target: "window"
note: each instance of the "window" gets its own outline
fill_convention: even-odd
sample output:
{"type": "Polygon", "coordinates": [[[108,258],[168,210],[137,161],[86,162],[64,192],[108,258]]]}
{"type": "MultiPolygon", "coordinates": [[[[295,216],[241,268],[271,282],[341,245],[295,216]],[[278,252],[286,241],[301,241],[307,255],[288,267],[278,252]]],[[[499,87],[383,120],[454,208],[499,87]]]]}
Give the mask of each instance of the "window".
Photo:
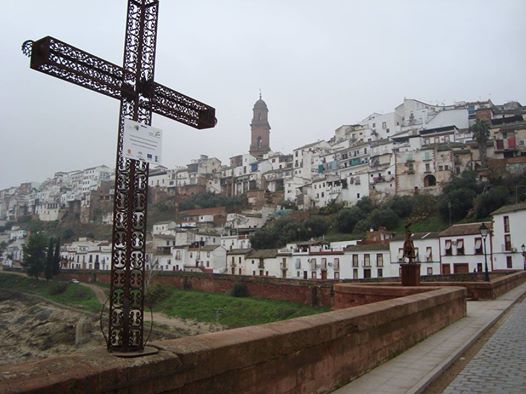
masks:
{"type": "Polygon", "coordinates": [[[378,267],[383,267],[383,254],[377,254],[376,259],[377,268],[378,267]]]}
{"type": "Polygon", "coordinates": [[[358,267],[358,255],[352,255],[352,266],[354,267],[358,267]]]}
{"type": "Polygon", "coordinates": [[[475,238],[474,254],[478,255],[482,255],[483,254],[482,239],[483,238],[475,238]]]}
{"type": "Polygon", "coordinates": [[[385,129],[387,128],[387,126],[386,122],[382,122],[382,128],[385,129]]]}
{"type": "Polygon", "coordinates": [[[358,279],[358,269],[353,269],[353,279],[358,279]]]}
{"type": "Polygon", "coordinates": [[[378,268],[377,272],[377,276],[378,278],[382,278],[383,276],[383,269],[379,268],[378,268]]]}
{"type": "Polygon", "coordinates": [[[427,275],[429,276],[433,275],[433,268],[431,267],[427,267],[427,275]]]}
{"type": "Polygon", "coordinates": [[[505,250],[507,251],[511,251],[511,236],[510,234],[506,234],[504,238],[505,238],[505,250]]]}
{"type": "Polygon", "coordinates": [[[512,256],[506,256],[506,260],[507,268],[510,269],[512,268],[512,256]]]}
{"type": "Polygon", "coordinates": [[[301,269],[301,261],[298,257],[295,262],[295,268],[297,269],[301,269]]]}
{"type": "Polygon", "coordinates": [[[339,274],[339,272],[334,272],[334,279],[339,280],[340,279],[339,274]]]}
{"type": "Polygon", "coordinates": [[[428,262],[432,262],[432,247],[426,247],[426,261],[428,262]]]}
{"type": "Polygon", "coordinates": [[[509,218],[508,216],[504,216],[503,221],[504,219],[504,231],[505,233],[509,233],[510,231],[509,222],[509,218]]]}
{"type": "Polygon", "coordinates": [[[364,265],[365,267],[369,267],[370,265],[370,255],[368,254],[364,254],[364,265]]]}
{"type": "Polygon", "coordinates": [[[321,269],[325,269],[326,271],[327,267],[327,260],[326,258],[322,258],[321,261],[321,269]]]}
{"type": "Polygon", "coordinates": [[[317,276],[316,271],[312,271],[311,275],[312,279],[316,279],[316,274],[317,276]]]}
{"type": "Polygon", "coordinates": [[[464,246],[463,239],[457,239],[456,244],[457,255],[464,255],[464,246]]]}
{"type": "Polygon", "coordinates": [[[445,255],[447,256],[451,256],[452,254],[452,244],[451,240],[446,240],[445,243],[445,255]]]}
{"type": "Polygon", "coordinates": [[[334,258],[334,271],[339,271],[340,267],[340,265],[339,258],[334,258]]]}
{"type": "Polygon", "coordinates": [[[364,278],[371,278],[371,269],[369,268],[365,269],[364,270],[364,278]]]}

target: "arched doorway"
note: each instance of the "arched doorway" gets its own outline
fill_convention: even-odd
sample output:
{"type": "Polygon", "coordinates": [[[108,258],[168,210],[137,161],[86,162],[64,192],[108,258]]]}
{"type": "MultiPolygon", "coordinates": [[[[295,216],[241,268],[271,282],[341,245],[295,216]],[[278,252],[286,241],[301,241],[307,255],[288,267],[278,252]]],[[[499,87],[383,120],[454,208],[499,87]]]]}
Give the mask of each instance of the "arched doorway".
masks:
{"type": "Polygon", "coordinates": [[[429,187],[436,186],[436,179],[434,175],[428,175],[424,177],[424,187],[429,187]]]}

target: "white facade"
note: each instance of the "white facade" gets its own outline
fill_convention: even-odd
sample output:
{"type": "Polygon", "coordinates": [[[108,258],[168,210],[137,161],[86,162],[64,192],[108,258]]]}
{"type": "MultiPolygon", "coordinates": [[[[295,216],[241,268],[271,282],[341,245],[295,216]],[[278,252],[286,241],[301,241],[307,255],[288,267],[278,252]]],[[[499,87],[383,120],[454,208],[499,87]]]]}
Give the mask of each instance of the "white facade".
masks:
{"type": "Polygon", "coordinates": [[[212,245],[195,248],[189,248],[187,252],[187,257],[184,264],[185,270],[186,271],[208,272],[221,274],[226,273],[226,250],[222,246],[212,245]]]}
{"type": "Polygon", "coordinates": [[[389,245],[385,244],[362,245],[350,246],[344,249],[344,263],[341,267],[341,279],[363,279],[389,277],[399,277],[399,264],[396,262],[392,263],[389,249],[389,245]]]}
{"type": "MultiPolygon", "coordinates": [[[[457,224],[452,226],[440,233],[441,269],[441,274],[479,272],[483,272],[485,268],[484,240],[480,234],[480,227],[482,222],[478,223],[473,223],[457,224]]],[[[485,241],[487,258],[488,270],[491,272],[494,268],[492,265],[493,237],[490,232],[485,241]]],[[[491,230],[491,222],[485,222],[486,226],[491,230]]]]}
{"type": "MultiPolygon", "coordinates": [[[[420,273],[422,276],[437,275],[441,274],[440,260],[440,241],[437,233],[421,233],[413,234],[412,238],[415,251],[415,260],[420,263],[421,268],[420,273]]],[[[391,261],[392,264],[401,263],[403,262],[403,245],[406,237],[401,236],[390,241],[389,246],[391,261]]]]}
{"type": "Polygon", "coordinates": [[[493,219],[493,240],[494,244],[493,251],[493,265],[494,269],[526,269],[526,256],[523,256],[523,251],[526,251],[526,203],[505,206],[492,213],[493,219]]]}
{"type": "Polygon", "coordinates": [[[221,246],[227,250],[227,251],[237,249],[250,249],[251,247],[250,240],[248,236],[242,235],[232,235],[228,236],[226,235],[220,237],[220,242],[221,246]]]}

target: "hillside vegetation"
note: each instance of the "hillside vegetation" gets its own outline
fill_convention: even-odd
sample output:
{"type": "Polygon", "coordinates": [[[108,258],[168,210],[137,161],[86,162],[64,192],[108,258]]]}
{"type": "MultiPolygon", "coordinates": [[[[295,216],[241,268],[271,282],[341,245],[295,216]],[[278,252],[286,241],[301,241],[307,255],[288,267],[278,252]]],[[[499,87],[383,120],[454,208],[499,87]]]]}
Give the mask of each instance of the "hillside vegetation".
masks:
{"type": "Polygon", "coordinates": [[[440,196],[420,194],[409,196],[397,196],[380,204],[376,204],[367,197],[363,198],[354,206],[347,208],[334,202],[326,207],[310,211],[306,218],[299,218],[294,215],[290,215],[273,220],[251,237],[252,246],[257,249],[274,248],[282,247],[289,242],[303,241],[322,237],[329,242],[353,239],[361,239],[368,230],[383,227],[394,232],[402,232],[405,225],[410,225],[413,232],[440,231],[457,222],[489,219],[491,212],[504,205],[521,201],[526,198],[526,175],[494,174],[488,182],[478,182],[474,173],[467,171],[452,179],[444,188],[440,196]]]}

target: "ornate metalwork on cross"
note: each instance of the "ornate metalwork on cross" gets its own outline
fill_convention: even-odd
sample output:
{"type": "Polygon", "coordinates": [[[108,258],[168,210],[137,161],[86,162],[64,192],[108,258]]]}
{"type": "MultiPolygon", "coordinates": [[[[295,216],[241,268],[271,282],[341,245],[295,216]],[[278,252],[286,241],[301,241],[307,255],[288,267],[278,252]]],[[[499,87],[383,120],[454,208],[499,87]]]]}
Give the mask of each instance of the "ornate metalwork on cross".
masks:
{"type": "Polygon", "coordinates": [[[152,113],[156,113],[198,129],[212,128],[216,125],[215,109],[209,106],[155,82],[154,73],[159,0],[128,0],[123,67],[113,64],[49,36],[36,41],[26,41],[22,46],[23,53],[31,57],[30,68],[42,72],[120,100],[120,112],[116,161],[113,221],[112,252],[108,347],[109,351],[127,353],[144,351],[144,296],[146,225],[148,182],[148,162],[126,159],[123,154],[124,119],[130,119],[147,125],[151,124],[152,113]]]}

